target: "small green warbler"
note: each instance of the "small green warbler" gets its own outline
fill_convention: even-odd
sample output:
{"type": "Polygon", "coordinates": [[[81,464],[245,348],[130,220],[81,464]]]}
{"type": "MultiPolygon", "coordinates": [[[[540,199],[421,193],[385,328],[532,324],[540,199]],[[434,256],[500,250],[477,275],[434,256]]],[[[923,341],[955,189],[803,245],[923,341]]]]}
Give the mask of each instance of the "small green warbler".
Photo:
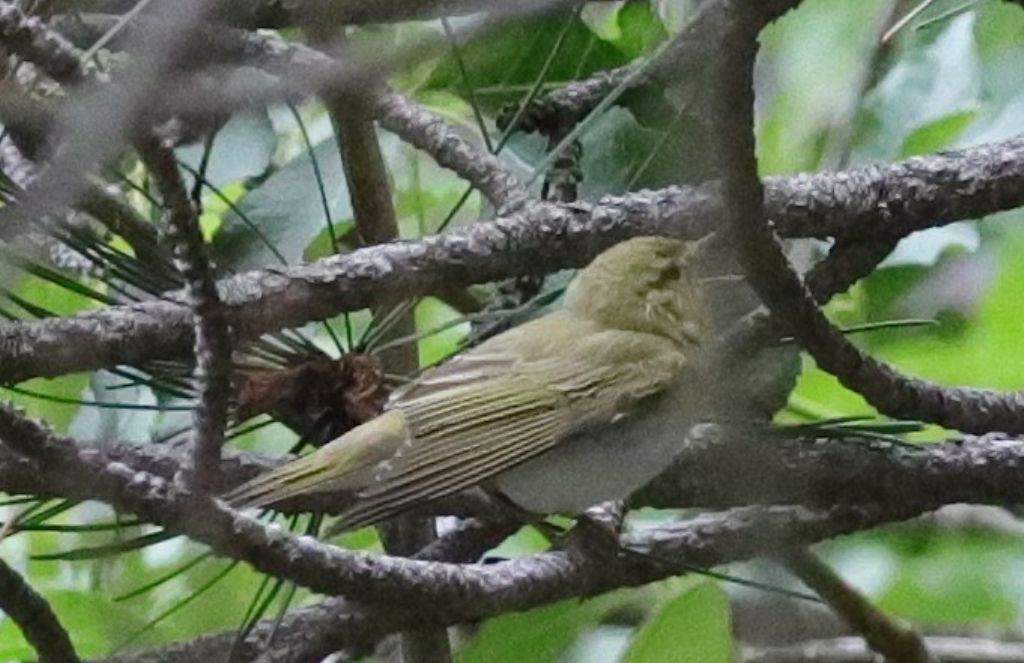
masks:
{"type": "Polygon", "coordinates": [[[564,309],[511,329],[429,371],[392,395],[382,415],[353,429],[314,452],[245,483],[223,497],[235,507],[265,506],[296,495],[335,490],[353,491],[359,498],[339,516],[342,530],[370,525],[429,501],[478,485],[499,494],[530,513],[577,515],[597,503],[626,497],[666,468],[680,451],[702,390],[693,362],[710,325],[695,275],[693,246],[670,238],[642,237],[624,241],[603,253],[577,275],[565,294],[564,309]]]}

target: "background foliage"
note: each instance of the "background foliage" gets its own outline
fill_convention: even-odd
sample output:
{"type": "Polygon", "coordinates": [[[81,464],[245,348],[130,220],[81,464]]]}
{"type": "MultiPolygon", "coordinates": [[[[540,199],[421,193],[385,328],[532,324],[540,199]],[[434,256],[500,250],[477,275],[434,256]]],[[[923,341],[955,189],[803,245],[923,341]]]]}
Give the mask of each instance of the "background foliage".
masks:
{"type": "MultiPolygon", "coordinates": [[[[764,176],[897,160],[912,155],[1008,138],[1024,127],[1024,10],[999,1],[936,2],[883,46],[878,36],[911,6],[884,0],[808,0],[764,34],[758,73],[758,154],[764,176]]],[[[0,555],[24,573],[52,603],[84,656],[104,655],[130,641],[154,644],[241,625],[253,603],[269,614],[310,597],[285,587],[270,595],[263,579],[242,565],[210,557],[198,546],[176,538],[118,555],[103,554],[153,530],[97,504],[32,506],[12,500],[0,513],[22,514],[24,532],[0,541],[0,555]]],[[[882,268],[828,305],[830,315],[843,325],[903,318],[935,319],[935,325],[874,332],[858,339],[871,353],[907,371],[946,383],[1014,389],[1024,387],[1020,302],[1024,291],[1024,237],[1019,210],[980,226],[964,223],[921,232],[904,240],[882,268]]],[[[203,225],[223,272],[315,259],[332,252],[327,222],[342,239],[352,226],[352,212],[330,121],[320,104],[235,116],[217,134],[206,162],[203,225]]],[[[494,136],[493,115],[539,81],[547,89],[646,55],[686,23],[692,1],[592,4],[567,26],[563,16],[526,19],[495,35],[461,46],[462,65],[453,54],[415,63],[392,81],[415,99],[456,124],[466,136],[481,140],[472,103],[481,109],[494,136]],[[550,68],[544,61],[559,44],[550,68]]],[[[1008,516],[997,526],[985,521],[926,520],[851,536],[824,546],[828,561],[883,609],[929,629],[979,629],[1019,632],[1024,604],[1024,549],[1019,521],[1008,516]]],[[[729,602],[749,599],[751,591],[705,579],[686,579],[494,619],[465,632],[460,661],[727,661],[733,649],[729,602]]],[[[630,97],[590,122],[583,135],[582,198],[702,178],[700,127],[679,112],[687,103],[685,90],[676,98],[630,97]]],[[[187,412],[170,409],[181,400],[104,372],[28,382],[6,396],[76,438],[152,442],[187,423],[187,412]],[[78,403],[123,404],[131,410],[78,403]]],[[[434,232],[461,198],[465,184],[389,134],[379,134],[397,202],[402,237],[411,238],[434,232]]],[[[6,264],[0,268],[0,303],[20,317],[29,317],[21,302],[64,315],[96,304],[53,279],[6,264]]],[[[808,362],[782,421],[872,414],[867,404],[808,362]]],[[[417,329],[430,330],[455,320],[459,324],[418,341],[420,362],[428,366],[454,351],[469,327],[450,306],[430,298],[416,308],[417,329]]],[[[384,48],[440,27],[433,22],[358,29],[352,38],[369,49],[384,48]]],[[[516,135],[500,156],[528,181],[547,149],[541,138],[516,135]]],[[[242,435],[232,442],[239,448],[286,452],[297,437],[276,423],[242,435]]],[[[12,623],[0,620],[0,660],[20,660],[33,655],[12,623]]],[[[782,573],[760,565],[737,565],[729,572],[789,586],[782,573]]],[[[540,540],[527,530],[494,553],[514,556],[539,548],[540,540]]],[[[455,217],[455,224],[472,222],[487,210],[474,193],[455,217]]],[[[330,353],[334,344],[322,325],[310,325],[302,334],[330,353]]],[[[178,149],[181,162],[198,169],[205,149],[199,144],[178,149]]],[[[345,540],[351,546],[377,548],[374,534],[364,530],[345,540]]],[[[143,194],[132,193],[133,204],[150,219],[157,213],[143,194]]],[[[358,313],[347,322],[358,339],[369,318],[358,313]]],[[[123,161],[120,172],[131,180],[141,175],[138,165],[123,161]]],[[[103,292],[103,279],[77,276],[77,282],[103,292]]],[[[638,524],[664,515],[647,511],[633,517],[638,524]]],[[[328,321],[341,335],[345,320],[328,321]]]]}

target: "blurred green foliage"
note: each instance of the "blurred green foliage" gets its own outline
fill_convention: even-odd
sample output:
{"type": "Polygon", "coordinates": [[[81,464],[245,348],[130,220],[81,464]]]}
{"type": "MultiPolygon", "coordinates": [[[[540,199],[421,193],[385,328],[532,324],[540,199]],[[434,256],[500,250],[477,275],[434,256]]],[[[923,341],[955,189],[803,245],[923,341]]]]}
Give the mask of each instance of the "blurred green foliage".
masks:
{"type": "MultiPolygon", "coordinates": [[[[1010,137],[1024,127],[1024,10],[1012,3],[937,1],[883,46],[878,42],[885,29],[914,4],[889,0],[809,0],[764,33],[758,71],[758,155],[764,175],[883,162],[1010,137]]],[[[1019,211],[980,223],[939,228],[909,237],[884,267],[828,305],[830,316],[845,325],[904,317],[935,317],[936,327],[894,329],[857,336],[861,347],[911,373],[947,383],[1014,389],[1024,387],[1021,303],[1024,298],[1024,233],[1019,211]]],[[[347,248],[352,212],[330,121],[321,105],[311,102],[293,114],[285,108],[231,119],[213,140],[205,171],[204,218],[219,268],[226,272],[316,259],[347,248]]],[[[133,526],[99,533],[28,531],[0,541],[0,553],[48,597],[85,656],[103,655],[183,599],[196,599],[158,621],[135,644],[161,643],[240,625],[261,579],[240,564],[218,581],[213,591],[196,593],[228,563],[210,558],[178,573],[172,573],[204,550],[179,539],[100,560],[40,561],[37,556],[129,540],[152,529],[133,526]],[[115,598],[168,573],[169,581],[121,603],[115,598]]],[[[394,78],[415,99],[455,124],[460,134],[480,142],[469,89],[489,121],[503,104],[516,101],[538,82],[543,90],[643,56],[684,25],[694,2],[651,1],[595,5],[571,19],[555,15],[527,19],[459,46],[470,80],[464,80],[454,54],[419,63],[394,78]],[[548,69],[543,63],[565,32],[548,69]]],[[[568,601],[479,624],[457,654],[461,663],[512,661],[728,661],[732,651],[727,584],[687,580],[580,601],[568,601]]],[[[935,527],[922,523],[851,536],[822,547],[839,571],[887,610],[925,625],[1013,627],[1024,619],[1024,552],[1018,532],[935,527]]],[[[685,93],[627,97],[591,124],[583,138],[583,198],[696,178],[706,169],[699,124],[687,119],[685,93]]],[[[466,186],[423,154],[382,132],[381,141],[405,238],[432,233],[455,206],[466,186]]],[[[34,415],[83,439],[128,439],[144,444],[188,422],[188,413],[108,410],[6,394],[34,415]]],[[[871,408],[808,361],[785,419],[871,414],[871,408]]],[[[126,389],[111,377],[76,375],[21,385],[49,395],[156,407],[173,401],[144,387],[126,389]]],[[[414,308],[418,331],[454,325],[417,341],[421,365],[434,364],[455,350],[469,327],[449,305],[429,297],[414,308]]],[[[31,304],[61,316],[95,306],[94,301],[50,281],[3,265],[6,288],[31,304]]],[[[516,135],[500,158],[525,178],[544,157],[544,140],[516,135]]],[[[357,30],[355,43],[379,49],[439,26],[419,24],[357,30]]],[[[295,442],[295,436],[277,424],[251,432],[236,442],[239,448],[282,452],[295,442]]],[[[49,524],[110,522],[119,517],[103,506],[85,504],[50,519],[49,524]]],[[[11,622],[0,619],[0,662],[32,656],[11,622]]],[[[328,320],[335,337],[359,339],[370,322],[368,313],[328,320]]],[[[525,530],[496,551],[503,555],[525,554],[544,545],[535,532],[525,530]]],[[[473,222],[488,211],[474,194],[455,216],[455,225],[473,222]]],[[[313,324],[300,331],[328,353],[337,351],[325,327],[313,324]]],[[[377,549],[376,537],[368,529],[343,538],[345,546],[377,549]]],[[[180,159],[194,170],[203,168],[203,146],[181,148],[180,159]]],[[[82,286],[110,292],[101,277],[74,276],[82,286]]],[[[152,212],[141,195],[133,194],[144,216],[152,212]]],[[[10,518],[26,506],[0,507],[10,518]]],[[[31,316],[6,300],[3,309],[31,316]]],[[[945,435],[930,429],[923,439],[945,435]]],[[[313,600],[301,591],[296,602],[313,600]]]]}

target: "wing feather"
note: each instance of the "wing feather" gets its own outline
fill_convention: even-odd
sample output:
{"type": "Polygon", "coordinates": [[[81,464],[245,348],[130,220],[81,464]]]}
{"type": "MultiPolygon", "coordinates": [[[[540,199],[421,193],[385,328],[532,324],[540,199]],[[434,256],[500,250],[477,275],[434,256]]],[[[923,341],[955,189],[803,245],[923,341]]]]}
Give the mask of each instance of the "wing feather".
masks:
{"type": "Polygon", "coordinates": [[[558,431],[563,424],[557,411],[538,417],[514,417],[508,421],[510,428],[519,428],[516,432],[488,444],[475,439],[472,446],[448,445],[455,453],[441,454],[433,462],[417,463],[416,467],[402,470],[385,479],[380,479],[359,495],[359,499],[352,508],[341,514],[340,521],[345,529],[354,529],[398,514],[414,505],[449,495],[478,484],[497,473],[550,448],[559,440],[558,431]]]}
{"type": "Polygon", "coordinates": [[[549,450],[571,433],[607,423],[627,412],[639,400],[663,388],[680,373],[686,359],[670,340],[650,335],[610,330],[566,314],[558,314],[518,327],[433,370],[394,395],[388,408],[401,411],[411,436],[389,459],[377,464],[358,491],[359,500],[339,518],[341,527],[350,529],[377,522],[420,504],[464,490],[549,450]],[[530,342],[524,343],[521,335],[530,335],[530,342]]]}

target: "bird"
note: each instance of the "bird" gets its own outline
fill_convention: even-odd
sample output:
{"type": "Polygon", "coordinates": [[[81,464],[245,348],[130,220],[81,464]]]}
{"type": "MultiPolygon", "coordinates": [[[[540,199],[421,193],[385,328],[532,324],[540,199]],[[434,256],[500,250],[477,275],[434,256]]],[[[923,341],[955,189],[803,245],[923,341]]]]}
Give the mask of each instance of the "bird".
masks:
{"type": "Polygon", "coordinates": [[[601,502],[623,499],[667,468],[683,448],[687,429],[698,421],[704,379],[698,358],[711,326],[696,268],[697,243],[645,235],[623,241],[602,252],[577,274],[566,290],[562,308],[501,333],[431,369],[392,394],[381,415],[350,430],[315,451],[258,476],[221,496],[234,508],[269,507],[287,498],[330,491],[350,492],[356,496],[341,512],[333,531],[352,530],[377,523],[437,499],[477,486],[522,512],[540,517],[556,514],[574,516],[601,502]]]}

